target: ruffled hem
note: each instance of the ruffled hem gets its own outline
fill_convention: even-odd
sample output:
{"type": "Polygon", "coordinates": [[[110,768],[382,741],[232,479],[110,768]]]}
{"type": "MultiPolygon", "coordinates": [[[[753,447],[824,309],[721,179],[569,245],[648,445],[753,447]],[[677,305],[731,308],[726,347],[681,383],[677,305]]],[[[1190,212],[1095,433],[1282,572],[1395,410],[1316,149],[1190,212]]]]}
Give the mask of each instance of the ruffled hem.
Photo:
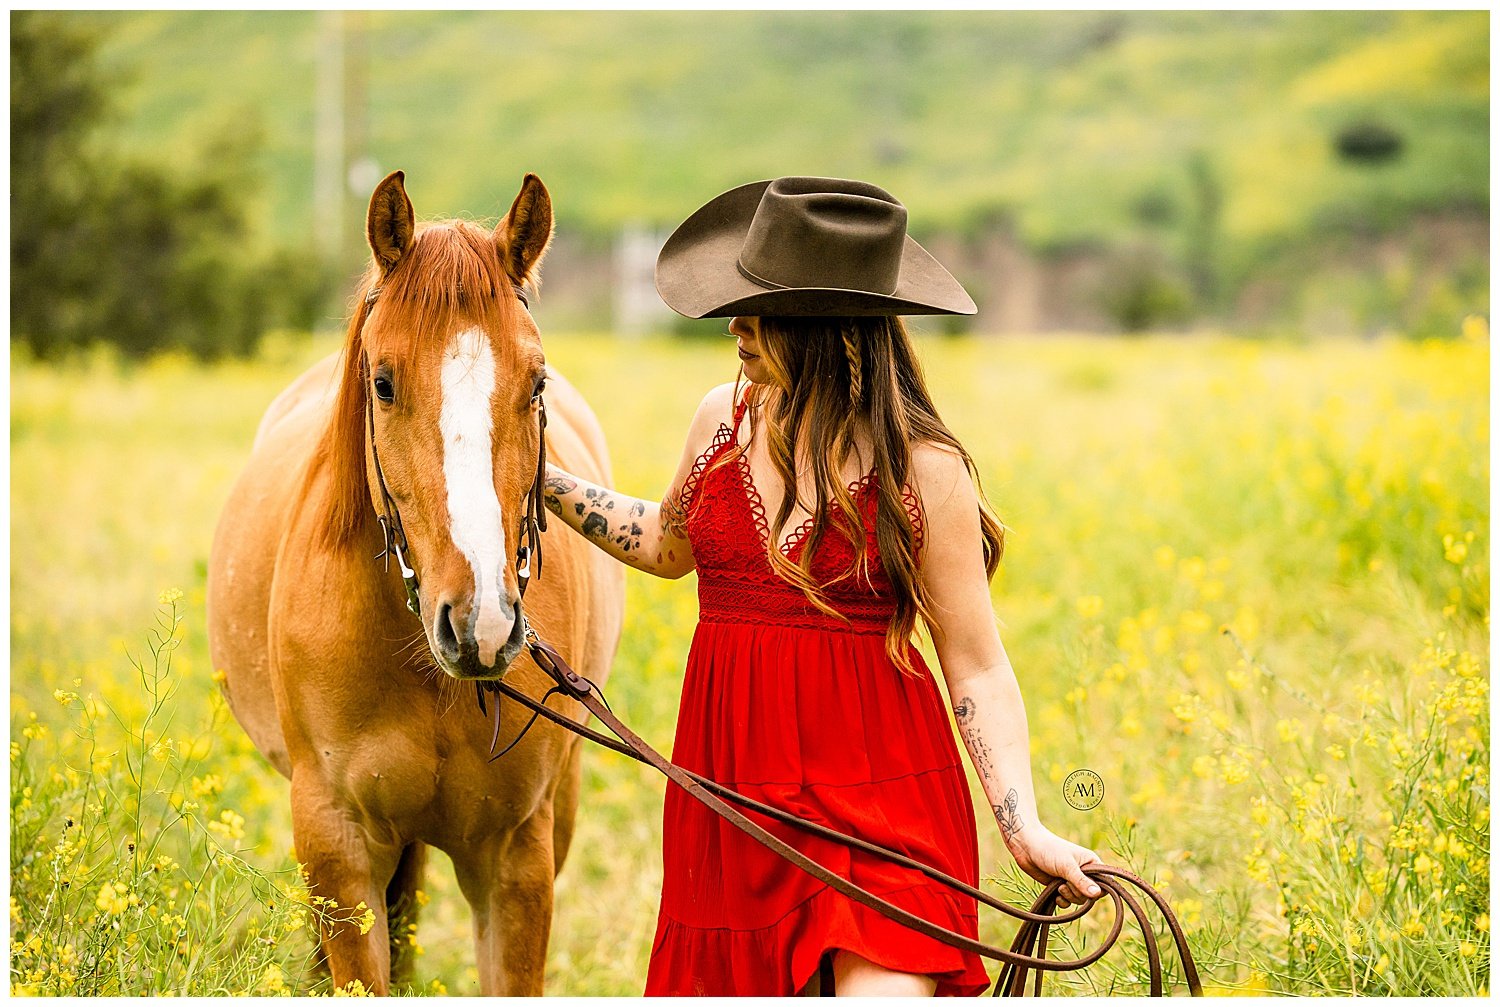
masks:
{"type": "MultiPolygon", "coordinates": [[[[778,921],[760,929],[700,928],[680,923],[664,912],[660,914],[643,996],[757,995],[790,997],[802,989],[817,971],[823,954],[836,949],[848,950],[892,970],[936,977],[936,996],[979,996],[991,985],[981,957],[919,933],[825,886],[778,921]]],[[[877,892],[881,897],[921,917],[972,937],[977,937],[977,908],[961,906],[969,899],[924,885],[893,892],[877,892]]]]}

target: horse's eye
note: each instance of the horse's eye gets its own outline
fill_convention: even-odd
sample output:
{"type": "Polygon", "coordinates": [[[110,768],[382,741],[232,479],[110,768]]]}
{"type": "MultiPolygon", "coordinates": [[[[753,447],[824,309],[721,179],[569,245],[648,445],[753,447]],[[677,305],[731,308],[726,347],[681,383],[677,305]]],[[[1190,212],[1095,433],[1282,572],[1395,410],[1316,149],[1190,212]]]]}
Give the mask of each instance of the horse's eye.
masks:
{"type": "Polygon", "coordinates": [[[531,397],[533,401],[541,397],[545,390],[545,386],[546,380],[544,374],[543,376],[538,378],[531,397]]]}
{"type": "Polygon", "coordinates": [[[394,401],[394,387],[389,377],[382,375],[377,375],[374,379],[373,383],[376,396],[383,402],[390,403],[394,401]]]}

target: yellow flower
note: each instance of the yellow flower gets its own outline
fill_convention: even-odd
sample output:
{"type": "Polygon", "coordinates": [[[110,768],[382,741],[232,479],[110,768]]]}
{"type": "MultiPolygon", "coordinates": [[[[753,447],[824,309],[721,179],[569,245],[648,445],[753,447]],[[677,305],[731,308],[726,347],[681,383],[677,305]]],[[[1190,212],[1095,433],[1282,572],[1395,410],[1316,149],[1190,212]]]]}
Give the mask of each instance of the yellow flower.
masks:
{"type": "Polygon", "coordinates": [[[96,906],[100,911],[113,915],[123,914],[130,904],[128,887],[122,882],[106,882],[101,888],[96,899],[96,906]]]}
{"type": "Polygon", "coordinates": [[[222,792],[224,788],[224,780],[217,774],[210,774],[202,778],[196,777],[192,779],[190,786],[191,791],[194,796],[200,798],[206,798],[214,796],[222,792]]]}
{"type": "Polygon", "coordinates": [[[1340,762],[1346,758],[1346,753],[1344,748],[1337,744],[1331,744],[1325,748],[1325,752],[1333,759],[1340,762]]]}
{"type": "Polygon", "coordinates": [[[1473,925],[1475,929],[1481,932],[1487,932],[1490,924],[1488,914],[1484,913],[1476,918],[1473,925]]]}
{"type": "Polygon", "coordinates": [[[1233,786],[1243,782],[1249,778],[1249,768],[1246,762],[1237,755],[1226,755],[1220,757],[1220,778],[1227,785],[1233,786]]]}
{"type": "Polygon", "coordinates": [[[219,820],[207,823],[207,829],[225,840],[236,840],[241,839],[245,836],[244,825],[245,819],[233,811],[227,810],[222,811],[219,820]]]}
{"type": "Polygon", "coordinates": [[[1198,714],[1198,698],[1192,694],[1179,692],[1172,708],[1174,715],[1180,720],[1186,723],[1194,721],[1198,714]]]}
{"type": "Polygon", "coordinates": [[[1259,633],[1259,621],[1254,611],[1245,606],[1241,606],[1236,612],[1235,616],[1226,626],[1220,628],[1230,630],[1243,641],[1253,641],[1259,633]]]}
{"type": "Polygon", "coordinates": [[[362,981],[355,979],[344,986],[336,988],[333,992],[333,996],[338,997],[368,997],[374,995],[364,987],[362,981]]]}
{"type": "Polygon", "coordinates": [[[1467,555],[1467,547],[1465,543],[1457,540],[1451,533],[1443,535],[1444,555],[1447,561],[1456,565],[1462,564],[1467,555]]]}
{"type": "Polygon", "coordinates": [[[367,934],[373,926],[375,921],[375,916],[372,909],[367,906],[365,902],[361,901],[355,906],[355,913],[361,913],[353,918],[353,922],[356,922],[362,935],[367,934]]]}
{"type": "Polygon", "coordinates": [[[1189,582],[1196,584],[1204,578],[1207,570],[1206,563],[1201,557],[1193,556],[1182,560],[1179,565],[1179,575],[1189,582]]]}
{"type": "Polygon", "coordinates": [[[58,689],[53,691],[53,697],[60,705],[67,706],[78,700],[78,693],[58,689]]]}
{"type": "Polygon", "coordinates": [[[1484,316],[1477,314],[1469,314],[1462,320],[1461,327],[1462,338],[1468,342],[1482,342],[1488,338],[1489,332],[1487,321],[1484,316]]]}
{"type": "Polygon", "coordinates": [[[1170,546],[1162,545],[1155,550],[1154,557],[1158,567],[1164,570],[1171,570],[1176,564],[1176,553],[1170,546]]]}
{"type": "Polygon", "coordinates": [[[174,587],[163,590],[159,595],[158,600],[159,604],[164,605],[171,605],[181,600],[184,596],[183,592],[179,589],[174,587]]]}

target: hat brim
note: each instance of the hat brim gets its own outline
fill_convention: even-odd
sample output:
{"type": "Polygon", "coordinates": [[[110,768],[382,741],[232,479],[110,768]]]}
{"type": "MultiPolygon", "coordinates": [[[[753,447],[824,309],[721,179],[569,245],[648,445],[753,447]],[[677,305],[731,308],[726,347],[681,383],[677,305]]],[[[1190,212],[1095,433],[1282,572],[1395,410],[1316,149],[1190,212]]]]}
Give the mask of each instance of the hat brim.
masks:
{"type": "Polygon", "coordinates": [[[689,318],[744,316],[869,316],[922,314],[974,314],[978,308],[959,282],[908,234],[905,238],[897,287],[890,295],[838,288],[768,288],[751,281],[737,269],[737,261],[753,216],[771,179],[738,186],[716,197],[691,215],[669,236],[656,261],[655,280],[659,296],[675,311],[689,318]]]}

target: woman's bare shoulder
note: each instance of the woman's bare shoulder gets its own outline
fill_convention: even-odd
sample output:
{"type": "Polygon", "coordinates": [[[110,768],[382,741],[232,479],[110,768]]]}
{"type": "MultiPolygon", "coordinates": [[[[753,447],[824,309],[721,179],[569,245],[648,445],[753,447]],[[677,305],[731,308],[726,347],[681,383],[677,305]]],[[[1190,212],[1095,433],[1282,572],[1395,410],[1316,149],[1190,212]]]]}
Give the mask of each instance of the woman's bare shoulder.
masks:
{"type": "Polygon", "coordinates": [[[706,412],[712,416],[720,416],[726,420],[732,417],[734,406],[734,396],[736,383],[731,381],[716,385],[707,392],[700,405],[700,412],[706,412]]]}
{"type": "Polygon", "coordinates": [[[713,437],[717,432],[721,424],[732,425],[734,408],[734,382],[729,382],[713,387],[706,393],[698,406],[690,426],[690,440],[700,440],[713,437]]]}
{"type": "Polygon", "coordinates": [[[911,469],[909,481],[919,492],[926,510],[935,510],[952,501],[962,503],[975,496],[971,479],[964,459],[957,449],[949,445],[931,441],[922,441],[913,444],[911,451],[911,469]]]}

